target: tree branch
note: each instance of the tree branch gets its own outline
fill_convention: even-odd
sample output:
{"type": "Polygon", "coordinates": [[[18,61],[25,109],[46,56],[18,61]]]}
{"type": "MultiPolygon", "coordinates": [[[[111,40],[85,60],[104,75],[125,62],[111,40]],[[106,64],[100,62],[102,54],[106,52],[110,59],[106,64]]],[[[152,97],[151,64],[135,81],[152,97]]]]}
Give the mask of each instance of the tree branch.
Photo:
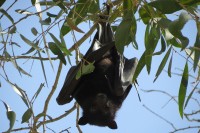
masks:
{"type": "Polygon", "coordinates": [[[76,108],[76,104],[75,102],[74,106],[63,114],[58,117],[57,117],[53,119],[40,122],[37,126],[38,129],[41,125],[42,125],[54,122],[59,120],[65,117],[75,110],[76,108]]]}

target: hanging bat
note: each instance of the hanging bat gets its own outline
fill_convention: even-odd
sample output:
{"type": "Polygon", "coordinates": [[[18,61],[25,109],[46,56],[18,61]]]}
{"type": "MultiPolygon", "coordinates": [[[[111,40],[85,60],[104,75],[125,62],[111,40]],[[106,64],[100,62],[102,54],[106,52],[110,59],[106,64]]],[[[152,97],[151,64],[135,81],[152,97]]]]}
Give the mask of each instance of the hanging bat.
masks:
{"type": "Polygon", "coordinates": [[[91,46],[83,58],[83,60],[76,66],[72,66],[67,74],[65,82],[56,100],[59,105],[62,105],[70,102],[74,97],[83,110],[83,116],[79,119],[78,124],[83,125],[88,124],[100,126],[107,126],[112,129],[117,129],[117,124],[115,121],[115,115],[118,110],[129,93],[129,92],[132,87],[132,79],[138,62],[136,58],[128,59],[118,52],[116,48],[114,39],[113,32],[109,23],[105,21],[99,21],[96,35],[95,35],[91,46]],[[87,62],[94,62],[95,67],[94,71],[88,74],[82,76],[78,79],[76,79],[76,76],[83,63],[87,65],[87,62]]]}

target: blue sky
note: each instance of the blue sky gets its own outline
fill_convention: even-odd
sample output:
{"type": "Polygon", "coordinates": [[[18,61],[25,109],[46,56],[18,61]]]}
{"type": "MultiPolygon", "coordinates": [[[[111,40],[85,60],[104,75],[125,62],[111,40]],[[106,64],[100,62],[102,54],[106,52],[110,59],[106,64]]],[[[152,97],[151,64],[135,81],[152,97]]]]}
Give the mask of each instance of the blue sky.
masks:
{"type": "MultiPolygon", "coordinates": [[[[155,83],[153,83],[154,78],[159,65],[165,54],[153,57],[153,61],[151,75],[147,75],[146,67],[138,77],[139,87],[139,91],[142,101],[139,102],[134,86],[117,115],[116,120],[118,124],[118,130],[112,130],[106,127],[100,127],[87,125],[80,127],[84,133],[93,133],[91,132],[100,133],[130,133],[134,132],[141,133],[168,133],[174,129],[167,123],[153,114],[143,107],[146,106],[167,120],[173,123],[176,128],[180,128],[195,124],[187,122],[185,118],[181,119],[178,111],[178,107],[175,102],[171,101],[165,106],[164,106],[170,99],[169,97],[163,94],[155,92],[153,93],[145,93],[140,89],[148,90],[150,89],[163,90],[174,96],[178,95],[179,84],[181,80],[181,76],[174,75],[170,78],[168,77],[166,72],[163,71],[155,83]]],[[[38,88],[40,84],[45,82],[42,72],[41,66],[39,61],[35,61],[31,70],[32,60],[17,60],[18,64],[25,70],[30,73],[33,77],[29,77],[25,75],[20,76],[20,75],[10,62],[6,62],[5,69],[10,80],[25,90],[29,97],[31,98],[38,88]]],[[[14,91],[10,85],[1,78],[0,99],[9,104],[13,111],[15,111],[17,115],[14,128],[26,127],[28,124],[21,124],[21,118],[23,114],[27,109],[27,108],[21,99],[14,91]]],[[[17,25],[17,33],[13,36],[13,40],[19,44],[22,48],[15,47],[15,55],[19,55],[27,51],[30,47],[21,40],[19,33],[24,35],[30,40],[35,39],[30,30],[33,26],[41,33],[41,29],[38,17],[33,16],[28,18],[17,25]]],[[[36,115],[43,110],[44,102],[54,82],[59,61],[53,61],[55,71],[53,71],[48,60],[45,63],[45,70],[47,75],[48,87],[45,85],[35,102],[33,108],[36,115]]],[[[55,100],[63,84],[66,74],[70,67],[68,63],[67,65],[63,67],[57,88],[50,102],[47,114],[54,118],[62,114],[73,106],[73,102],[69,104],[62,106],[57,105],[56,100],[55,100]]],[[[135,57],[140,58],[140,57],[144,51],[144,32],[146,27],[141,22],[137,22],[138,28],[136,38],[139,45],[139,50],[135,50],[130,44],[125,50],[125,56],[129,58],[135,57]]],[[[68,130],[72,133],[77,133],[78,131],[75,125],[76,110],[73,113],[59,121],[46,125],[50,128],[57,132],[67,128],[72,127],[68,130]]],[[[183,32],[190,40],[190,45],[192,46],[195,40],[196,34],[196,27],[194,22],[190,21],[184,28],[183,32]]],[[[30,2],[18,1],[8,13],[17,21],[24,16],[15,12],[16,9],[24,9],[30,6],[30,2]]],[[[183,73],[177,68],[183,68],[186,60],[176,53],[174,53],[172,72],[183,73]]],[[[8,130],[9,125],[6,115],[6,111],[3,104],[0,104],[0,114],[1,118],[0,125],[0,132],[8,130]]],[[[92,34],[91,38],[87,39],[80,48],[81,53],[85,53],[91,44],[92,34]]],[[[74,44],[71,33],[64,37],[68,48],[74,44]]],[[[190,101],[189,105],[185,111],[197,110],[200,107],[194,102],[190,101]]],[[[7,18],[3,17],[0,22],[3,29],[11,25],[7,18]]],[[[77,26],[85,32],[87,32],[89,28],[89,23],[84,23],[77,26]]],[[[59,29],[57,25],[49,31],[59,38],[59,29]]],[[[6,9],[14,0],[6,1],[2,8],[6,9]]],[[[54,8],[49,11],[55,14],[59,12],[59,8],[54,8]]],[[[76,33],[77,40],[81,38],[84,34],[76,33]]],[[[180,133],[197,132],[197,130],[191,130],[187,131],[183,131],[180,133]]],[[[193,89],[191,84],[189,84],[188,93],[193,89]]],[[[72,55],[71,60],[73,65],[75,64],[74,57],[72,55]]],[[[51,39],[47,34],[47,42],[53,41],[51,39]]],[[[36,12],[33,6],[29,11],[36,12]]],[[[11,53],[11,47],[8,46],[8,52],[11,53]]],[[[176,15],[169,17],[174,19],[176,15]]],[[[46,132],[51,132],[48,128],[46,132]]],[[[189,83],[190,83],[195,80],[190,80],[189,83]]],[[[47,57],[44,53],[42,56],[47,57]]],[[[39,45],[43,46],[43,42],[39,45]]],[[[0,69],[0,73],[2,73],[2,69],[0,69]]],[[[20,131],[24,133],[28,131],[20,131]]],[[[45,19],[45,14],[43,14],[43,15],[45,19]]],[[[159,51],[159,48],[155,50],[159,51]]]]}

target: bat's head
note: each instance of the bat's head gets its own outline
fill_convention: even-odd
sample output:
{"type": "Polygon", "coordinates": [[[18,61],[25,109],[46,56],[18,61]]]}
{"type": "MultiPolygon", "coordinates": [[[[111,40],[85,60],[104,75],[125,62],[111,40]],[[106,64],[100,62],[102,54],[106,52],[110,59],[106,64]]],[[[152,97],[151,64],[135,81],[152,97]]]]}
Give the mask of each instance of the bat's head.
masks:
{"type": "Polygon", "coordinates": [[[107,126],[112,129],[117,129],[117,124],[114,119],[117,109],[114,103],[110,100],[109,99],[106,94],[100,93],[99,92],[91,101],[91,105],[86,109],[83,108],[83,115],[79,120],[78,124],[80,125],[84,125],[88,123],[88,124],[100,126],[107,126]]]}

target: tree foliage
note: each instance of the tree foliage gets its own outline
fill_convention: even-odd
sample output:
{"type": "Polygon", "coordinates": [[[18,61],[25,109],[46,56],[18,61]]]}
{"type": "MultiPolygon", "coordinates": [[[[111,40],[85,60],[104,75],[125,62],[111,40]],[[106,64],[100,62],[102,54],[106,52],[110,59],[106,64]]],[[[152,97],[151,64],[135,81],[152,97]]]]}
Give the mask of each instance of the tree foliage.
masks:
{"type": "MultiPolygon", "coordinates": [[[[75,106],[62,115],[56,118],[52,118],[47,113],[49,102],[56,89],[62,68],[62,64],[67,65],[71,65],[70,55],[71,57],[73,51],[75,51],[76,59],[77,62],[82,57],[78,47],[95,31],[98,20],[98,14],[105,12],[105,8],[101,5],[99,0],[72,0],[68,1],[58,0],[31,0],[30,6],[25,9],[20,9],[20,7],[14,9],[16,13],[22,17],[18,20],[15,20],[15,17],[9,14],[9,10],[13,9],[13,5],[18,4],[17,0],[10,4],[7,9],[3,6],[9,1],[1,0],[0,5],[1,20],[6,19],[11,26],[6,27],[0,24],[1,44],[0,54],[1,73],[0,71],[1,81],[4,80],[8,83],[21,98],[28,109],[23,114],[21,122],[27,122],[30,124],[25,128],[13,129],[13,126],[16,120],[15,112],[11,110],[7,103],[3,101],[7,112],[7,116],[10,122],[10,126],[7,132],[22,130],[30,130],[30,132],[36,132],[40,126],[46,127],[44,125],[61,119],[66,116],[76,108],[75,106]],[[20,75],[32,76],[23,66],[18,64],[18,59],[37,60],[40,62],[40,66],[42,70],[45,83],[41,83],[32,98],[26,94],[26,90],[20,88],[17,84],[13,83],[12,78],[7,75],[6,69],[6,63],[12,63],[14,68],[18,71],[20,75]],[[49,61],[54,72],[55,70],[53,60],[59,60],[60,62],[55,80],[50,92],[46,99],[43,111],[41,113],[35,114],[33,109],[34,103],[44,86],[48,85],[47,76],[47,72],[45,68],[45,61],[49,61]],[[32,37],[22,34],[19,26],[21,22],[26,21],[31,17],[35,17],[39,19],[38,25],[40,26],[40,29],[33,27],[29,29],[32,34],[32,37]],[[26,44],[29,49],[28,51],[16,52],[16,49],[24,46],[13,40],[16,35],[26,44]],[[85,33],[83,29],[78,25],[87,22],[92,22],[92,25],[89,31],[85,33]],[[70,34],[71,33],[75,43],[69,48],[64,37],[70,34]],[[59,37],[55,36],[51,31],[55,27],[59,34],[59,37]],[[78,40],[76,40],[75,32],[84,35],[78,40]],[[56,13],[51,11],[55,9],[59,12],[56,13]]],[[[198,88],[200,73],[199,65],[200,53],[200,19],[199,10],[200,2],[197,0],[158,0],[154,1],[138,0],[117,0],[113,1],[109,0],[106,2],[111,6],[112,10],[110,13],[109,23],[119,25],[113,28],[115,35],[116,47],[120,53],[124,53],[124,47],[132,44],[135,49],[140,50],[136,40],[138,33],[137,21],[142,21],[146,27],[144,38],[144,45],[145,49],[139,61],[133,81],[139,76],[141,72],[145,67],[149,75],[153,69],[157,69],[155,76],[154,82],[158,79],[160,75],[164,70],[167,67],[168,76],[171,77],[172,73],[171,69],[173,65],[173,59],[177,51],[184,55],[186,61],[185,66],[182,67],[182,78],[180,82],[180,88],[175,88],[179,90],[178,97],[178,106],[181,118],[185,117],[189,120],[188,115],[183,112],[195,92],[199,93],[200,91],[198,88]],[[181,32],[188,21],[193,21],[196,26],[196,39],[194,44],[191,44],[189,38],[181,32]],[[189,79],[193,76],[189,75],[190,67],[192,67],[195,77],[195,86],[189,94],[189,96],[186,96],[189,79]],[[157,68],[152,68],[152,61],[155,56],[164,57],[157,68]]],[[[94,69],[92,63],[90,66],[86,66],[84,70],[86,74],[94,69]]],[[[199,113],[199,109],[195,111],[199,113]]]]}

